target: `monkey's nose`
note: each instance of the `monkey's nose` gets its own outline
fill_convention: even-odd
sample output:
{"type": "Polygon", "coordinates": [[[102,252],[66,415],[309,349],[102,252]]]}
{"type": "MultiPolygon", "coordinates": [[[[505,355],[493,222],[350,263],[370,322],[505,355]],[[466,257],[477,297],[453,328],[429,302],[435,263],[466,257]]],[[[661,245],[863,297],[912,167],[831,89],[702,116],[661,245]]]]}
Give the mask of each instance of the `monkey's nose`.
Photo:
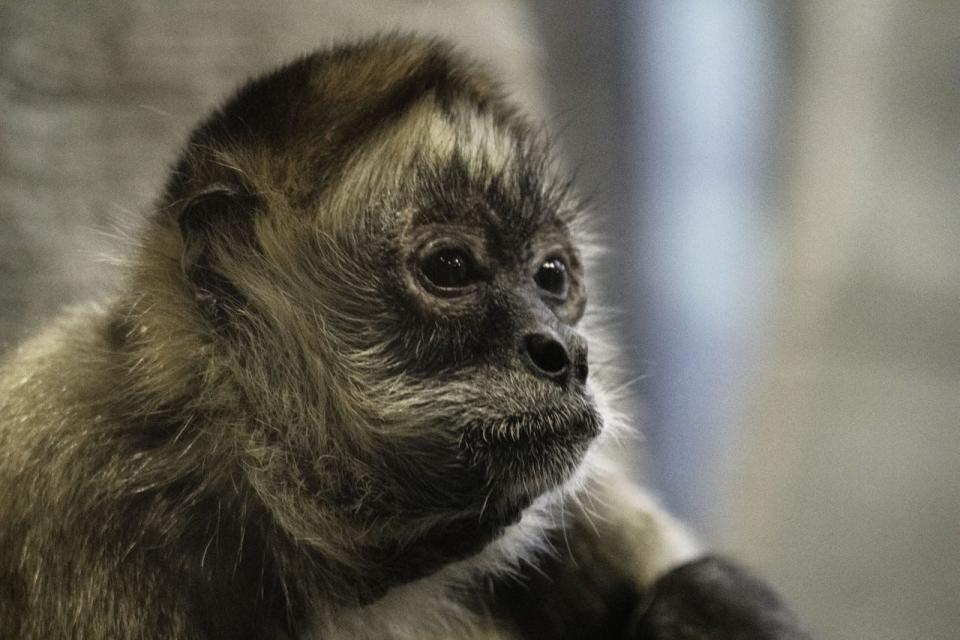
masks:
{"type": "Polygon", "coordinates": [[[523,349],[527,357],[526,361],[529,369],[537,375],[562,384],[566,384],[572,374],[581,383],[585,382],[587,376],[586,347],[582,340],[577,340],[574,346],[575,358],[571,358],[568,348],[557,338],[547,333],[538,332],[524,336],[523,341],[523,349]]]}

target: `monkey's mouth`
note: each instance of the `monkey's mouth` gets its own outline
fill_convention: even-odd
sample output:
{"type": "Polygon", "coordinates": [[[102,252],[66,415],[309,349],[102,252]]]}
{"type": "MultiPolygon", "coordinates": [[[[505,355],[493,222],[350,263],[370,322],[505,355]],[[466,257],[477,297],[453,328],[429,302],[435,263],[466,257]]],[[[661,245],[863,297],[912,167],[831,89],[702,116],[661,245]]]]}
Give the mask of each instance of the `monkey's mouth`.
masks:
{"type": "Polygon", "coordinates": [[[601,423],[595,411],[584,407],[532,411],[507,416],[497,419],[470,423],[464,431],[460,440],[461,449],[469,454],[484,450],[489,451],[501,450],[508,452],[533,448],[558,446],[562,448],[591,440],[599,434],[601,423]]]}
{"type": "Polygon", "coordinates": [[[583,401],[555,407],[505,416],[498,419],[469,423],[463,431],[460,440],[460,454],[470,467],[480,471],[491,486],[501,485],[505,491],[514,486],[521,486],[526,494],[539,494],[563,482],[576,469],[594,438],[600,433],[602,425],[599,415],[590,403],[583,401]]]}

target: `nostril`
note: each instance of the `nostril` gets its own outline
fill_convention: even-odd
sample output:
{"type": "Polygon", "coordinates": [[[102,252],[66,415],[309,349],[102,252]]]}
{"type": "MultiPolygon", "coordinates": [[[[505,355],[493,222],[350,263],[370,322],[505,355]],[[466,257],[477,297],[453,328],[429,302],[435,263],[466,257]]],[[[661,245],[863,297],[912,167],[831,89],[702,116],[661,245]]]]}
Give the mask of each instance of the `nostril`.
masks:
{"type": "Polygon", "coordinates": [[[553,378],[565,373],[570,365],[570,361],[566,350],[562,344],[548,335],[538,333],[529,335],[524,338],[524,346],[533,364],[542,372],[553,378]]]}

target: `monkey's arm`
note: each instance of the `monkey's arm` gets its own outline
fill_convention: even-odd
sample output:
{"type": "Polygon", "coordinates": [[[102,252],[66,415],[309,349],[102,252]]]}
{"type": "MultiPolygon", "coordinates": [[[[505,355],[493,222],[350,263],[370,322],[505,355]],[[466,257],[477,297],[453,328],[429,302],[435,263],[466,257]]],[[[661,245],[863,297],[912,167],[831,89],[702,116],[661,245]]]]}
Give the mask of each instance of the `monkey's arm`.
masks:
{"type": "Polygon", "coordinates": [[[497,587],[497,596],[520,637],[580,638],[599,637],[653,640],[665,639],[716,640],[742,638],[801,640],[807,638],[775,593],[764,583],[728,561],[704,553],[677,521],[625,478],[615,474],[604,476],[583,498],[581,503],[568,508],[564,527],[550,535],[555,551],[517,580],[507,580],[497,587]]]}

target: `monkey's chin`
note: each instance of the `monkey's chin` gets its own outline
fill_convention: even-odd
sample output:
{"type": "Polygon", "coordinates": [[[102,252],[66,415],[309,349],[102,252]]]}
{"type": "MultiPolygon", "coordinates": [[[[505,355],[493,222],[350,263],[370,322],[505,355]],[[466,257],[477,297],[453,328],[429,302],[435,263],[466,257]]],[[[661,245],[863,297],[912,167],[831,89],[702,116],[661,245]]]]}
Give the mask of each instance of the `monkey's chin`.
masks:
{"type": "Polygon", "coordinates": [[[483,516],[509,523],[519,519],[521,512],[539,496],[561,485],[574,474],[592,442],[600,433],[603,424],[592,404],[585,400],[550,409],[544,409],[471,424],[464,431],[460,441],[461,451],[468,464],[484,478],[487,490],[481,510],[483,516]]]}

